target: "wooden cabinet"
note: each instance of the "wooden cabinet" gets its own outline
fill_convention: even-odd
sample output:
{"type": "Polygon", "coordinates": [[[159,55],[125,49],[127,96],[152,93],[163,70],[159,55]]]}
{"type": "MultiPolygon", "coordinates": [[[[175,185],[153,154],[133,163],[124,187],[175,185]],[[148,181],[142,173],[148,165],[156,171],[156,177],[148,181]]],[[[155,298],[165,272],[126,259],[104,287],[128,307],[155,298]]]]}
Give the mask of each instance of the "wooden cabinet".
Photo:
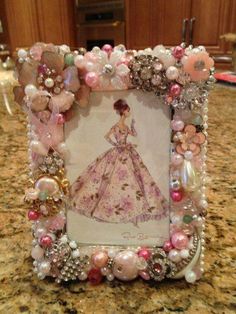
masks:
{"type": "Polygon", "coordinates": [[[138,49],[142,49],[146,47],[153,47],[158,44],[162,44],[166,46],[173,46],[183,41],[184,26],[186,35],[184,40],[187,44],[200,45],[204,45],[211,54],[216,55],[226,55],[230,53],[230,46],[220,39],[220,35],[229,32],[236,32],[236,0],[154,0],[126,0],[126,42],[128,48],[138,49]]]}
{"type": "Polygon", "coordinates": [[[52,0],[48,1],[44,0],[4,0],[5,5],[7,25],[11,50],[13,53],[17,47],[28,47],[38,41],[57,44],[67,44],[71,46],[75,46],[75,29],[74,12],[75,14],[74,5],[75,5],[74,0],[52,0]]]}

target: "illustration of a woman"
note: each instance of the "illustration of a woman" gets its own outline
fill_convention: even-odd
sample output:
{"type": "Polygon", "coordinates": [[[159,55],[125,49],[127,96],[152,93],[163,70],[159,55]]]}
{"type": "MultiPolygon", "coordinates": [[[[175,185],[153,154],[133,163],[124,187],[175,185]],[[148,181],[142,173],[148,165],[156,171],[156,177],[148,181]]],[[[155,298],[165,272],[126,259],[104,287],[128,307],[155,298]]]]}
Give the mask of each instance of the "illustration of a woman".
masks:
{"type": "Polygon", "coordinates": [[[126,119],[130,116],[130,108],[124,100],[120,99],[114,103],[114,108],[120,117],[119,121],[110,130],[104,137],[113,147],[101,155],[87,167],[87,168],[77,179],[72,185],[71,192],[73,210],[80,214],[100,221],[114,223],[126,223],[130,222],[136,225],[140,222],[152,220],[159,220],[165,217],[168,213],[168,204],[150,174],[137,151],[135,150],[135,146],[127,141],[128,136],[137,136],[133,119],[130,128],[125,124],[126,119]]]}

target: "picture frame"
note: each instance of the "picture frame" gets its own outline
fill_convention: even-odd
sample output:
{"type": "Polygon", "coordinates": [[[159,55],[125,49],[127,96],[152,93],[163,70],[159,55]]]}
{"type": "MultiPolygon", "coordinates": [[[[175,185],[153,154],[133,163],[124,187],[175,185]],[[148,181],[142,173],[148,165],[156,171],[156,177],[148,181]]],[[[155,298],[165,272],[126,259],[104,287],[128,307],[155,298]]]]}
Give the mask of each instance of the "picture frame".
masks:
{"type": "Polygon", "coordinates": [[[21,105],[28,117],[29,157],[29,185],[26,190],[24,199],[29,205],[28,217],[32,222],[33,241],[32,254],[34,271],[40,280],[50,275],[58,283],[73,280],[88,280],[93,284],[99,284],[103,279],[129,281],[139,277],[146,281],[153,280],[158,282],[166,278],[177,279],[184,277],[189,283],[193,283],[200,278],[204,270],[204,232],[207,209],[206,195],[207,105],[209,91],[214,82],[214,62],[203,46],[194,47],[183,44],[168,49],[161,45],[139,51],[127,50],[122,44],[113,48],[106,44],[102,48],[94,47],[89,53],[83,48],[73,51],[66,45],[57,46],[52,44],[37,43],[28,50],[19,49],[16,70],[19,85],[14,88],[15,101],[21,105]],[[129,137],[136,137],[137,143],[128,141],[129,137]],[[130,113],[136,118],[128,122],[130,113]]]}

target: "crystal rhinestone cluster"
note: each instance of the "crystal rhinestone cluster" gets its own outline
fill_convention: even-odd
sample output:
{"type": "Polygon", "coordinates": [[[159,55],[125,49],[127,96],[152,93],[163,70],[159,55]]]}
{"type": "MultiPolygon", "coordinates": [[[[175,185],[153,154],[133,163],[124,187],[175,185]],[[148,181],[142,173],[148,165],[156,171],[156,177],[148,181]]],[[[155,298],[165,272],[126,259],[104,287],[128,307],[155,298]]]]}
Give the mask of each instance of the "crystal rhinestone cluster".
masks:
{"type": "Polygon", "coordinates": [[[27,51],[23,49],[19,49],[16,73],[19,83],[14,89],[15,99],[23,108],[28,116],[28,124],[30,184],[25,194],[25,200],[29,205],[28,217],[32,222],[33,241],[31,254],[34,260],[34,270],[40,279],[50,276],[54,277],[57,282],[73,280],[88,280],[93,284],[99,284],[104,278],[110,281],[116,279],[126,281],[139,277],[145,280],[161,281],[165,278],[178,278],[184,275],[188,283],[193,283],[199,279],[204,270],[205,218],[207,211],[206,189],[207,175],[206,171],[208,92],[214,81],[213,61],[203,46],[196,47],[181,45],[168,49],[160,45],[140,51],[127,50],[122,44],[113,48],[107,44],[101,49],[95,46],[89,53],[83,48],[73,51],[66,45],[57,46],[51,44],[37,43],[27,51]],[[165,241],[162,248],[152,247],[82,246],[69,238],[66,232],[66,211],[70,203],[69,196],[69,186],[64,167],[68,153],[64,139],[64,124],[73,117],[75,106],[86,107],[89,103],[89,95],[91,91],[125,90],[134,88],[146,93],[153,93],[163,101],[163,106],[172,106],[171,129],[170,192],[170,239],[165,241]]]}

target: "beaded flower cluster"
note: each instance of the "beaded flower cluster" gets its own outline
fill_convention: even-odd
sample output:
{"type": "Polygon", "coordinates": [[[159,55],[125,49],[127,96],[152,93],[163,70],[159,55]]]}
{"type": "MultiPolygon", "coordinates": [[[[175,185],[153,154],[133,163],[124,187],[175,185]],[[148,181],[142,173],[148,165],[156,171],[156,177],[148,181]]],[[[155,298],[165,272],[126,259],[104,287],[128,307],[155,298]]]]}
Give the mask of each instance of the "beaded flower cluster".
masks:
{"type": "Polygon", "coordinates": [[[203,271],[204,243],[204,223],[207,205],[205,193],[206,173],[207,117],[207,100],[209,88],[214,84],[213,70],[213,62],[203,46],[195,47],[182,45],[167,49],[160,45],[140,51],[127,50],[122,44],[113,48],[107,44],[101,49],[95,46],[89,53],[82,49],[71,51],[67,45],[57,46],[50,44],[37,43],[27,51],[21,48],[18,52],[18,60],[16,70],[19,86],[14,88],[15,99],[28,114],[30,175],[31,186],[26,190],[25,200],[30,206],[28,217],[32,222],[34,240],[31,254],[34,259],[34,270],[42,280],[45,276],[54,276],[57,282],[72,280],[87,280],[96,285],[105,277],[109,280],[118,279],[126,281],[134,279],[139,276],[145,280],[162,281],[165,277],[178,278],[184,275],[188,282],[192,283],[199,279],[203,271]],[[171,106],[173,114],[171,124],[172,133],[171,140],[170,187],[170,240],[166,241],[162,248],[152,247],[135,247],[92,246],[82,247],[66,235],[66,210],[69,203],[68,196],[69,184],[65,176],[64,161],[68,153],[64,141],[63,125],[72,118],[75,106],[86,107],[89,103],[89,95],[91,91],[125,90],[134,88],[153,93],[163,101],[163,105],[171,106]]]}

